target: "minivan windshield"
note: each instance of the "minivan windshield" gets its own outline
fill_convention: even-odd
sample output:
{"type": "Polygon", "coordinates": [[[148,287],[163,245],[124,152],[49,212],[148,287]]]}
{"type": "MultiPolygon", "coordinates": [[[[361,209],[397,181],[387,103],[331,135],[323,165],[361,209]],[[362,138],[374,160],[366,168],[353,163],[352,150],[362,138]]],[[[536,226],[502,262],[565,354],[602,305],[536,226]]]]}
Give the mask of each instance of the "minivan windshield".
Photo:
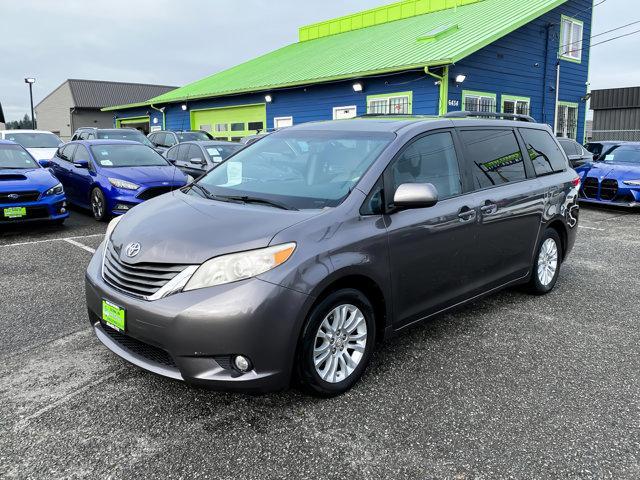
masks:
{"type": "Polygon", "coordinates": [[[94,145],[90,147],[95,159],[101,167],[109,168],[132,167],[167,166],[169,165],[167,161],[153,149],[139,144],[107,144],[103,145],[94,145]]]}
{"type": "Polygon", "coordinates": [[[395,137],[394,133],[382,132],[352,132],[292,130],[285,130],[270,135],[242,150],[197,181],[198,191],[222,200],[231,198],[247,202],[265,200],[273,204],[295,209],[318,209],[339,205],[381,153],[395,137]]]}
{"type": "Polygon", "coordinates": [[[24,133],[5,133],[5,139],[13,141],[21,145],[26,148],[56,148],[63,142],[59,137],[52,133],[42,132],[28,132],[24,133]]]}
{"type": "Polygon", "coordinates": [[[602,161],[608,163],[623,163],[640,165],[640,146],[626,146],[621,146],[615,147],[606,152],[602,161]]]}
{"type": "Polygon", "coordinates": [[[5,145],[0,145],[0,170],[5,169],[29,169],[40,168],[34,159],[19,145],[5,145]]]}
{"type": "Polygon", "coordinates": [[[128,130],[124,129],[120,130],[116,129],[117,130],[103,130],[97,132],[97,139],[124,140],[135,141],[147,146],[153,147],[153,145],[144,134],[137,130],[128,130]]]}

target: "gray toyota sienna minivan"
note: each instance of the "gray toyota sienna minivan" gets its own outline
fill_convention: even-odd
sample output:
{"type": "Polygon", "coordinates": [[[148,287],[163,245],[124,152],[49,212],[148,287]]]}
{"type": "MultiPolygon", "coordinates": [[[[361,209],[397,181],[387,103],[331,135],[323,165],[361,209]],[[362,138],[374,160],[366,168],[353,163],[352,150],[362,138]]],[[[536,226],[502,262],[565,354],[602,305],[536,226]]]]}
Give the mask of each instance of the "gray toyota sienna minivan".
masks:
{"type": "Polygon", "coordinates": [[[86,274],[86,298],[91,325],[101,342],[127,361],[163,376],[224,389],[265,392],[285,388],[293,381],[311,393],[327,397],[346,391],[361,377],[377,342],[419,321],[512,285],[525,284],[536,295],[552,291],[562,264],[574,244],[577,229],[579,180],[548,126],[522,121],[481,118],[366,118],[305,124],[276,132],[236,154],[191,185],[142,204],[109,224],[105,239],[91,261],[86,274]]]}

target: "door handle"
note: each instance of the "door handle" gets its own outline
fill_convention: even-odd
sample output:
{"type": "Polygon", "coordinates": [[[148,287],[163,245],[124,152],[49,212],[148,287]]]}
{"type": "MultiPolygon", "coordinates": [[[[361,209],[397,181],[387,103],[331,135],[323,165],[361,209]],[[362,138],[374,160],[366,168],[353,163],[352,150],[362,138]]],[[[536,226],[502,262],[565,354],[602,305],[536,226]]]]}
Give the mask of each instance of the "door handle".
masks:
{"type": "Polygon", "coordinates": [[[481,207],[481,212],[485,215],[490,215],[495,214],[498,210],[498,206],[492,203],[488,203],[481,207]]]}
{"type": "Polygon", "coordinates": [[[476,210],[472,209],[467,208],[469,207],[465,207],[459,212],[458,216],[461,222],[470,222],[476,219],[477,215],[476,210]]]}

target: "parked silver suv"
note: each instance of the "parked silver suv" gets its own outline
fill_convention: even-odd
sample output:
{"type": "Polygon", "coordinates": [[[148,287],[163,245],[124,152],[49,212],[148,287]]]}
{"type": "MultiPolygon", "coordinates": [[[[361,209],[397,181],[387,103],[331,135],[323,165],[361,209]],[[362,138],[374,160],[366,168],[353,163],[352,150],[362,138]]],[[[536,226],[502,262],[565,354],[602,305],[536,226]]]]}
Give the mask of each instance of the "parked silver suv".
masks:
{"type": "Polygon", "coordinates": [[[372,118],[304,124],[274,133],[239,152],[187,188],[150,200],[110,223],[105,240],[92,259],[86,275],[86,293],[90,322],[100,340],[116,354],[143,368],[175,379],[244,391],[270,391],[288,387],[292,379],[310,393],[329,397],[349,389],[362,375],[377,341],[430,317],[509,286],[526,284],[533,293],[545,294],[554,288],[562,263],[574,244],[577,228],[579,180],[548,126],[526,122],[485,119],[400,119],[372,118]]]}

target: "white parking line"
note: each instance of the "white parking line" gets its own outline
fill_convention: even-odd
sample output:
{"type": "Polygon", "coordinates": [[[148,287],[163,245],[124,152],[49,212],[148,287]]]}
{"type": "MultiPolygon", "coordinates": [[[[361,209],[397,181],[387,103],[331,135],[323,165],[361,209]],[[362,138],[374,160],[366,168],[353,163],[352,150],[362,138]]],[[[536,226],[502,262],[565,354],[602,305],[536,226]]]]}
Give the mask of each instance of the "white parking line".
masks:
{"type": "Polygon", "coordinates": [[[0,247],[11,247],[28,245],[46,243],[54,241],[63,241],[67,242],[70,240],[95,237],[104,236],[104,234],[91,234],[93,235],[78,236],[62,238],[57,238],[27,242],[24,242],[8,244],[0,245],[0,247]]]}
{"type": "Polygon", "coordinates": [[[90,253],[95,253],[95,249],[94,249],[74,240],[69,238],[63,240],[68,243],[76,246],[90,253]]]}
{"type": "Polygon", "coordinates": [[[600,228],[592,227],[581,225],[579,225],[579,228],[587,229],[591,230],[600,231],[607,231],[604,229],[600,228]]]}

